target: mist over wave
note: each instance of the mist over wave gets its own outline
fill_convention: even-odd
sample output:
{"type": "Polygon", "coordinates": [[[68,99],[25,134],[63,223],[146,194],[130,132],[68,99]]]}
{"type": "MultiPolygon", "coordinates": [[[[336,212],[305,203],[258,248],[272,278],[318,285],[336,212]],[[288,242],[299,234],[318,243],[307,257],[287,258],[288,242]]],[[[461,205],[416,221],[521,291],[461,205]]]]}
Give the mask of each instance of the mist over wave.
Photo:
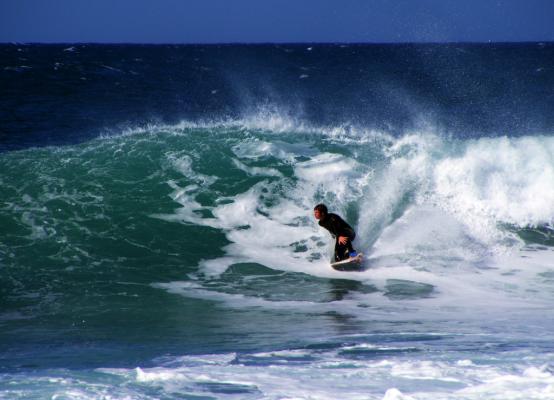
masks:
{"type": "Polygon", "coordinates": [[[142,124],[175,124],[182,120],[195,121],[222,119],[240,119],[253,114],[263,105],[272,106],[313,126],[336,126],[351,124],[400,135],[407,131],[432,126],[459,137],[502,136],[520,136],[551,133],[554,127],[554,95],[550,89],[554,84],[554,46],[550,43],[523,44],[452,44],[344,45],[240,45],[184,46],[106,45],[80,44],[69,47],[62,45],[0,45],[0,122],[0,150],[18,149],[33,146],[82,142],[107,131],[119,131],[142,124]]]}

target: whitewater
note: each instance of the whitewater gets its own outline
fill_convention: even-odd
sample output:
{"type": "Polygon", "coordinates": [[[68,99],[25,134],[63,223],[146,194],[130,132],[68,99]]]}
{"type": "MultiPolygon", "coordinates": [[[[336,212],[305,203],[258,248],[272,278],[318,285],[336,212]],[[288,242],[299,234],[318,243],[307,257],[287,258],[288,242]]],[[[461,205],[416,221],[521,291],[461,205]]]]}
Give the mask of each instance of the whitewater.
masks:
{"type": "MultiPolygon", "coordinates": [[[[0,399],[385,399],[554,399],[554,138],[550,129],[497,130],[500,121],[489,122],[496,134],[475,132],[471,122],[451,130],[430,117],[413,124],[372,124],[362,118],[311,118],[309,106],[297,109],[265,99],[240,108],[239,116],[220,113],[163,121],[116,125],[75,136],[75,107],[66,105],[71,132],[37,139],[41,119],[30,113],[34,133],[4,141],[0,158],[0,399]],[[313,218],[313,206],[320,203],[344,217],[356,230],[355,248],[366,255],[366,269],[354,272],[334,271],[329,265],[334,240],[313,218]]],[[[154,49],[121,48],[121,52],[137,52],[122,66],[107,56],[109,48],[95,48],[74,67],[88,80],[112,79],[128,91],[143,87],[125,84],[124,71],[145,72],[137,68],[154,49]]],[[[303,67],[317,50],[341,53],[344,47],[304,49],[275,47],[240,50],[298,58],[303,67]]],[[[291,76],[305,83],[319,74],[317,68],[294,69],[291,76]]],[[[162,51],[177,57],[180,51],[219,54],[227,49],[197,47],[162,51]]],[[[87,49],[78,46],[74,52],[48,48],[57,57],[77,57],[87,49]]],[[[201,93],[212,97],[225,90],[212,80],[201,93]]],[[[28,62],[30,69],[3,70],[3,74],[29,74],[42,66],[28,62]]],[[[79,104],[96,116],[94,96],[79,104]]],[[[388,51],[398,55],[399,48],[359,49],[360,53],[388,51]]],[[[338,105],[331,96],[322,100],[321,111],[338,105]]],[[[436,50],[464,57],[460,48],[436,50]]],[[[501,51],[468,47],[463,51],[501,51]]],[[[68,71],[67,86],[77,85],[68,71]]],[[[203,64],[195,71],[214,72],[203,64]]],[[[273,68],[257,66],[263,75],[273,68]]],[[[364,66],[377,68],[375,59],[364,66]]]]}

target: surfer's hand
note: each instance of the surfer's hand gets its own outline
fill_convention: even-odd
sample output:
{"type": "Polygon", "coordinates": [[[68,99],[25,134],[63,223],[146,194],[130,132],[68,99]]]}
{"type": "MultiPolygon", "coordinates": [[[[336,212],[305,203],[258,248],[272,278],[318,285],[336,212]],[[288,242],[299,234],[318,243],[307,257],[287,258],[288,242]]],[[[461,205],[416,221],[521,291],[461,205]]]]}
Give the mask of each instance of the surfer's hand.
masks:
{"type": "Polygon", "coordinates": [[[342,245],[345,245],[348,241],[348,237],[344,236],[339,236],[338,239],[338,243],[342,245]]]}

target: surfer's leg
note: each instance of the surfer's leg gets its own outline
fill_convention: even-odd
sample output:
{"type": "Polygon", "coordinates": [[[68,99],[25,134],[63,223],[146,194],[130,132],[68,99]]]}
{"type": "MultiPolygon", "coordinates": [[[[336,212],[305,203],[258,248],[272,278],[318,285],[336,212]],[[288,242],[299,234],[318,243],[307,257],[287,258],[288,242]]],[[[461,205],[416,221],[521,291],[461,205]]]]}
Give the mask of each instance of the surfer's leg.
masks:
{"type": "Polygon", "coordinates": [[[335,243],[335,260],[337,261],[341,261],[346,259],[349,258],[349,253],[348,248],[350,241],[345,245],[341,245],[338,241],[338,238],[335,243]]]}
{"type": "Polygon", "coordinates": [[[353,247],[352,243],[355,238],[356,238],[356,234],[354,232],[354,235],[350,238],[349,239],[347,243],[349,257],[353,257],[357,255],[358,254],[356,250],[353,247]]]}
{"type": "Polygon", "coordinates": [[[348,240],[347,245],[346,244],[348,251],[349,254],[355,252],[356,252],[352,245],[352,241],[350,240],[348,240]]]}

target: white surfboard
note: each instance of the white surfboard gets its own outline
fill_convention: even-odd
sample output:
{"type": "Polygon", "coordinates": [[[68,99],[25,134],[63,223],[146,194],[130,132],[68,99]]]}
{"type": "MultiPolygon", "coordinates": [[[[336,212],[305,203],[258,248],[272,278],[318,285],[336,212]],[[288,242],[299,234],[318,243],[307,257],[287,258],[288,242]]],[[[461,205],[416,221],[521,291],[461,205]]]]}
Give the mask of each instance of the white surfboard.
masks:
{"type": "Polygon", "coordinates": [[[360,253],[354,257],[349,258],[341,261],[335,262],[330,264],[332,268],[342,271],[353,271],[361,269],[361,264],[363,260],[363,255],[364,254],[360,253]]]}

